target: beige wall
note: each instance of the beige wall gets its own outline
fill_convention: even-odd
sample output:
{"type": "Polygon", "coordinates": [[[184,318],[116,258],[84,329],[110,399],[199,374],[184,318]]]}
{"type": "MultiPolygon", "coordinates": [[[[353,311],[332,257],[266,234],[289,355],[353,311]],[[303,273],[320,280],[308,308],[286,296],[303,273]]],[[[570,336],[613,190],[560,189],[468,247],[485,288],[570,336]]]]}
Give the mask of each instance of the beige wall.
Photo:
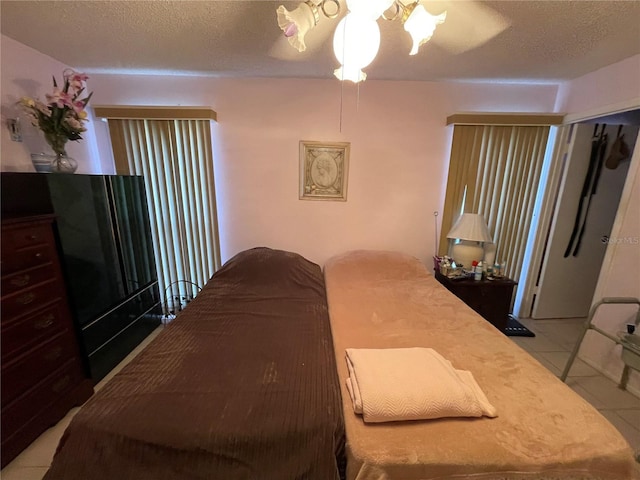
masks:
{"type": "Polygon", "coordinates": [[[556,102],[556,111],[571,114],[581,114],[597,110],[610,112],[623,108],[627,108],[630,103],[640,104],[640,54],[564,83],[560,85],[556,102]]]}
{"type": "Polygon", "coordinates": [[[224,260],[242,250],[261,245],[295,251],[320,264],[333,255],[357,248],[400,250],[426,260],[435,252],[434,212],[442,209],[452,129],[444,124],[448,114],[463,111],[551,111],[557,86],[548,85],[445,83],[368,81],[361,85],[357,103],[357,88],[349,84],[342,85],[336,80],[233,79],[202,77],[92,75],[95,104],[208,105],[218,112],[219,122],[214,129],[214,156],[219,207],[222,256],[224,260]],[[298,199],[299,140],[351,142],[347,202],[302,201],[298,199]],[[343,98],[342,127],[340,132],[341,94],[343,98]]]}
{"type": "MultiPolygon", "coordinates": [[[[16,103],[24,96],[45,100],[45,93],[51,93],[53,89],[52,75],[61,83],[62,73],[69,66],[3,35],[0,37],[1,61],[1,82],[0,86],[1,100],[2,127],[0,131],[1,148],[0,153],[0,170],[5,171],[34,171],[30,158],[31,153],[45,152],[52,153],[41,132],[30,124],[16,103]],[[11,141],[9,131],[6,127],[6,119],[21,116],[23,141],[19,142],[11,141]]],[[[99,163],[92,121],[82,141],[67,143],[67,154],[79,161],[78,173],[98,173],[102,170],[99,163]]]]}
{"type": "MultiPolygon", "coordinates": [[[[366,81],[359,88],[333,80],[240,79],[184,76],[131,76],[95,74],[88,80],[88,88],[94,92],[91,104],[184,105],[210,106],[219,113],[219,122],[214,128],[214,153],[223,261],[245,249],[262,245],[295,251],[322,265],[328,257],[352,248],[398,249],[426,260],[435,252],[434,212],[442,209],[452,129],[444,124],[448,114],[467,111],[551,112],[557,92],[557,85],[401,82],[366,81]],[[347,202],[302,201],[298,199],[299,140],[339,141],[352,143],[347,202]]],[[[25,94],[42,96],[49,91],[51,74],[61,74],[64,65],[2,35],[2,110],[15,109],[15,101],[25,94]]],[[[114,173],[106,123],[96,119],[90,123],[85,141],[72,145],[68,152],[80,162],[79,172],[114,173]]],[[[2,170],[32,171],[29,153],[43,149],[41,133],[27,124],[23,145],[8,141],[8,130],[2,129],[2,170]]]]}

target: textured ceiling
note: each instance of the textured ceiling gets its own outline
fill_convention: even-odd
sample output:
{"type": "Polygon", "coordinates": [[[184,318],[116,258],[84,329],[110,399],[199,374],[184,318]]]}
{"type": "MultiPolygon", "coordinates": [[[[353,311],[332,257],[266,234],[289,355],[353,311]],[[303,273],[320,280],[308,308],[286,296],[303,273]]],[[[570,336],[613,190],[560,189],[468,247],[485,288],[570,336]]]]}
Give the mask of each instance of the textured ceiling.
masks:
{"type": "MultiPolygon", "coordinates": [[[[3,34],[74,67],[91,72],[177,72],[229,76],[329,78],[337,64],[332,52],[331,37],[337,21],[324,18],[307,36],[308,51],[300,55],[286,43],[277,25],[275,10],[280,3],[293,10],[297,2],[242,1],[7,1],[0,2],[1,30],[3,34]]],[[[405,80],[519,80],[554,81],[574,78],[640,53],[640,1],[540,1],[421,0],[426,8],[433,14],[448,10],[447,21],[438,27],[431,41],[424,45],[416,56],[409,57],[410,39],[398,21],[378,20],[381,30],[381,46],[378,56],[366,70],[370,79],[405,80]]]]}

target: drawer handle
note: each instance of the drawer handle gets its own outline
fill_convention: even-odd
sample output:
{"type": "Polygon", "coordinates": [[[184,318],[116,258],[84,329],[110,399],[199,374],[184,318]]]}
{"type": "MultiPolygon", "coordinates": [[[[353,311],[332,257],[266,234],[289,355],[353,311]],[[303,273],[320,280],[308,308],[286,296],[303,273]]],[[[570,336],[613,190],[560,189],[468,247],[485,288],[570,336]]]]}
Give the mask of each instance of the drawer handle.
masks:
{"type": "Polygon", "coordinates": [[[58,393],[62,392],[69,384],[71,379],[69,375],[67,374],[59,380],[55,382],[52,386],[52,388],[53,392],[58,393]]]}
{"type": "Polygon", "coordinates": [[[38,239],[38,236],[32,234],[27,237],[29,241],[30,240],[33,241],[38,239]]]}
{"type": "Polygon", "coordinates": [[[42,258],[43,254],[40,252],[39,252],[34,255],[34,257],[40,259],[38,258],[42,258]]]}
{"type": "Polygon", "coordinates": [[[21,296],[16,299],[17,303],[24,305],[27,305],[34,301],[35,297],[36,298],[35,294],[30,292],[21,296]]]}
{"type": "Polygon", "coordinates": [[[12,279],[10,283],[14,286],[22,287],[27,285],[30,281],[31,280],[30,275],[26,274],[12,279]]]}
{"type": "Polygon", "coordinates": [[[46,361],[53,361],[57,359],[61,356],[62,352],[62,348],[61,346],[57,346],[48,352],[43,356],[46,361]]]}
{"type": "Polygon", "coordinates": [[[39,319],[37,319],[34,323],[34,328],[38,330],[41,330],[46,328],[50,326],[54,323],[55,316],[53,314],[49,314],[39,319]]]}

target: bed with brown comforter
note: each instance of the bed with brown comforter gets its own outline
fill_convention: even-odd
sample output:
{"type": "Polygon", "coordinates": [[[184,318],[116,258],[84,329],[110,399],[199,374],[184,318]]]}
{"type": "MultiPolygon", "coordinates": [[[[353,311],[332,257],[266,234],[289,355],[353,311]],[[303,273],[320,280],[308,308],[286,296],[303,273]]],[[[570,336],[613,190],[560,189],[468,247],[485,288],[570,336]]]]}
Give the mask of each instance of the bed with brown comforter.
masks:
{"type": "MultiPolygon", "coordinates": [[[[324,267],[332,332],[342,390],[347,442],[347,480],[432,480],[436,479],[513,480],[552,480],[601,479],[618,480],[638,478],[632,450],[619,432],[594,408],[533,358],[438,283],[417,258],[394,252],[355,251],[332,258],[324,267]],[[458,417],[367,423],[367,411],[374,422],[399,402],[407,402],[409,397],[396,394],[404,390],[415,392],[421,386],[393,381],[389,393],[394,402],[378,402],[379,389],[371,399],[365,398],[367,383],[361,390],[364,415],[356,414],[347,387],[347,379],[353,380],[345,358],[348,348],[376,354],[394,349],[411,354],[436,352],[450,362],[454,368],[471,374],[495,411],[487,410],[472,418],[458,417]]],[[[397,377],[430,378],[421,359],[397,377]]],[[[391,366],[386,356],[372,372],[362,371],[374,379],[391,366]]],[[[414,411],[401,406],[395,413],[413,415],[414,411]]],[[[433,404],[440,407],[451,399],[447,397],[433,404]]],[[[353,362],[363,360],[354,354],[353,362]]]]}
{"type": "Polygon", "coordinates": [[[343,467],[344,425],[322,273],[319,267],[296,254],[263,248],[241,252],[222,267],[181,314],[129,364],[86,403],[73,419],[62,438],[46,480],[175,480],[196,479],[337,480],[343,467]]]}

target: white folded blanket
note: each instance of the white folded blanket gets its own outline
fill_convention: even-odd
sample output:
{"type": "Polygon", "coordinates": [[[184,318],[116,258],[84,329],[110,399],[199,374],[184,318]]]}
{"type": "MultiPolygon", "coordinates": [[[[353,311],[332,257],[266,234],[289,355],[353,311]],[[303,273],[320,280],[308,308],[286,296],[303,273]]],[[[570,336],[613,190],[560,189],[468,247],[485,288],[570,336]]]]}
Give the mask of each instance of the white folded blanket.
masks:
{"type": "Polygon", "coordinates": [[[497,413],[469,371],[454,369],[451,363],[431,348],[415,348],[366,349],[346,349],[346,359],[349,371],[349,377],[346,382],[355,413],[362,414],[365,422],[382,422],[427,419],[450,417],[496,417],[497,413]]]}

